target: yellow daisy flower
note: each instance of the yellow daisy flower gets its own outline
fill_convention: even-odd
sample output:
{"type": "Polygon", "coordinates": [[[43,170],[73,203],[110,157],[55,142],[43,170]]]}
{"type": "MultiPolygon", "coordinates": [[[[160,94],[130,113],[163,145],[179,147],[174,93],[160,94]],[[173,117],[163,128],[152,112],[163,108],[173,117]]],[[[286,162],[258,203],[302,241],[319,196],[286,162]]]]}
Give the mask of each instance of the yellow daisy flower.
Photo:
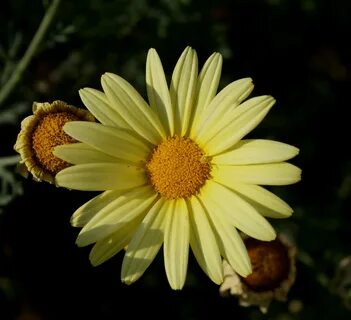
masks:
{"type": "Polygon", "coordinates": [[[129,284],[140,278],[163,245],[165,269],[170,286],[174,289],[182,289],[187,271],[189,244],[201,268],[217,285],[223,282],[222,257],[226,259],[232,268],[243,278],[251,273],[251,265],[245,246],[237,229],[254,238],[266,241],[274,240],[276,233],[265,217],[282,218],[290,216],[293,210],[283,201],[260,185],[282,185],[294,183],[300,180],[300,169],[283,161],[293,158],[298,152],[298,148],[270,140],[240,140],[249,132],[257,126],[275,102],[271,96],[260,96],[244,101],[253,89],[252,79],[248,78],[235,81],[216,94],[221,72],[222,58],[219,53],[212,54],[198,74],[197,52],[187,46],[176,64],[169,89],[159,56],[154,49],[149,49],[146,66],[146,79],[149,105],[129,83],[117,75],[109,73],[103,74],[101,81],[104,93],[87,87],[79,92],[83,102],[89,110],[101,123],[69,122],[64,127],[65,132],[81,143],[56,147],[53,154],[74,165],[59,172],[56,176],[57,185],[79,190],[105,191],[78,209],[72,216],[72,226],[83,227],[77,238],[77,245],[84,246],[95,243],[89,255],[92,265],[99,265],[127,246],[121,272],[122,281],[129,284]]]}

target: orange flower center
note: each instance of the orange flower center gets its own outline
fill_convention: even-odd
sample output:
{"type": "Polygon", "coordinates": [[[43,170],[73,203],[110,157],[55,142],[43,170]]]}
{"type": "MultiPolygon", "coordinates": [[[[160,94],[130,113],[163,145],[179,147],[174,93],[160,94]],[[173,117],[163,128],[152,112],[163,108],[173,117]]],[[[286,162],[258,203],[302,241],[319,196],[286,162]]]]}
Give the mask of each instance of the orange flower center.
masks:
{"type": "Polygon", "coordinates": [[[250,238],[244,241],[252,264],[253,272],[247,277],[242,279],[245,284],[256,291],[260,291],[271,290],[279,286],[282,281],[287,278],[289,271],[289,259],[286,247],[277,239],[270,242],[265,242],[250,238]]]}
{"type": "Polygon", "coordinates": [[[76,141],[66,134],[62,129],[65,123],[69,121],[80,120],[77,116],[68,112],[58,112],[56,113],[50,113],[46,115],[40,120],[35,128],[34,128],[32,136],[32,146],[35,156],[41,167],[50,173],[55,174],[70,165],[68,163],[56,157],[52,154],[53,148],[59,145],[72,143],[76,141]]]}
{"type": "Polygon", "coordinates": [[[147,170],[150,182],[154,189],[164,197],[170,199],[185,198],[190,196],[196,194],[210,176],[210,165],[206,157],[200,147],[189,138],[174,136],[164,141],[154,149],[149,160],[146,165],[147,170]]]}

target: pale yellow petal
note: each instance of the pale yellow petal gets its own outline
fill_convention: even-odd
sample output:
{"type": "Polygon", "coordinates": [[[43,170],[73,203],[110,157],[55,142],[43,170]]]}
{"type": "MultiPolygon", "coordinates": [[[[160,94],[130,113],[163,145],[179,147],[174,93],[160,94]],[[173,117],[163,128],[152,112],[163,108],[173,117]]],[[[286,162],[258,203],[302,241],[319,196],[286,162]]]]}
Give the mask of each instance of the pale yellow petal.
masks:
{"type": "Polygon", "coordinates": [[[136,136],[131,132],[126,130],[113,127],[109,127],[98,123],[79,121],[73,121],[71,122],[67,122],[64,126],[64,131],[77,140],[83,142],[100,151],[114,157],[139,164],[140,162],[145,160],[150,153],[152,149],[151,145],[136,136]]]}
{"type": "Polygon", "coordinates": [[[256,211],[254,207],[253,207],[234,192],[226,187],[213,181],[209,180],[204,188],[204,192],[206,196],[206,206],[209,210],[211,207],[213,212],[216,209],[226,216],[229,222],[244,233],[253,238],[264,241],[270,241],[275,239],[276,235],[275,231],[266,219],[256,211]]]}
{"type": "Polygon", "coordinates": [[[103,92],[90,88],[85,88],[80,90],[79,89],[79,94],[84,104],[87,108],[94,116],[100,122],[105,125],[112,126],[116,126],[122,128],[131,128],[123,119],[119,114],[111,105],[108,101],[106,96],[103,92]]]}
{"type": "Polygon", "coordinates": [[[164,237],[164,232],[165,226],[163,205],[164,207],[164,201],[161,197],[154,205],[147,214],[137,230],[128,246],[123,260],[121,274],[121,280],[127,284],[130,284],[140,278],[151,263],[160,249],[162,245],[164,237]]]}
{"type": "Polygon", "coordinates": [[[207,140],[218,132],[224,127],[231,123],[231,119],[227,115],[232,113],[240,104],[243,100],[247,98],[254,88],[251,78],[243,78],[229,84],[216,95],[208,106],[203,110],[202,114],[199,113],[198,121],[194,127],[191,138],[197,140],[207,140]]]}
{"type": "Polygon", "coordinates": [[[171,100],[174,112],[175,122],[175,134],[182,136],[184,136],[189,128],[190,120],[192,116],[198,73],[198,61],[196,52],[191,47],[187,47],[183,52],[178,61],[173,72],[170,88],[170,92],[171,100]]]}
{"type": "MultiPolygon", "coordinates": [[[[191,127],[191,133],[198,130],[200,120],[204,111],[208,106],[217,93],[218,86],[220,79],[222,67],[222,56],[218,53],[213,53],[208,59],[205,63],[199,75],[197,83],[195,107],[194,108],[193,117],[193,121],[191,127]]],[[[192,136],[192,133],[189,135],[192,136]]]]}
{"type": "Polygon", "coordinates": [[[248,276],[252,272],[250,260],[245,246],[242,239],[235,228],[233,227],[228,218],[209,198],[205,187],[203,187],[198,197],[202,205],[205,209],[205,211],[213,226],[221,254],[238,274],[244,277],[248,276]]]}
{"type": "Polygon", "coordinates": [[[206,151],[209,155],[213,156],[233,147],[237,142],[256,127],[261,122],[275,102],[274,98],[267,96],[262,96],[250,99],[246,101],[239,106],[232,112],[223,117],[224,121],[219,121],[219,126],[220,130],[212,135],[208,134],[206,137],[201,137],[201,141],[206,147],[206,151]],[[230,120],[230,123],[226,122],[230,120]]]}
{"type": "Polygon", "coordinates": [[[164,127],[168,135],[173,136],[174,134],[174,120],[173,109],[171,103],[169,91],[167,83],[161,61],[155,49],[150,49],[147,56],[146,69],[146,76],[147,92],[150,106],[159,116],[164,127]]]}
{"type": "Polygon", "coordinates": [[[141,168],[131,165],[123,163],[95,163],[93,164],[81,164],[69,167],[59,172],[55,177],[57,185],[71,189],[86,191],[101,191],[117,189],[125,189],[133,187],[141,186],[148,182],[145,172],[141,168]]]}
{"type": "Polygon", "coordinates": [[[280,162],[288,160],[294,157],[299,153],[299,149],[293,146],[283,143],[275,141],[269,140],[253,139],[248,140],[242,140],[237,143],[233,148],[221,154],[214,156],[211,162],[216,164],[229,165],[257,164],[262,163],[269,163],[280,162]]]}
{"type": "Polygon", "coordinates": [[[96,242],[91,251],[89,257],[90,261],[93,266],[97,266],[101,264],[109,259],[127,246],[137,229],[140,224],[141,220],[135,219],[126,224],[117,231],[113,233],[105,238],[96,242]]]}
{"type": "Polygon", "coordinates": [[[102,193],[93,198],[84,204],[75,211],[71,217],[70,221],[72,226],[77,227],[83,227],[101,210],[108,205],[117,198],[121,196],[121,195],[127,191],[124,190],[110,190],[102,193]]]}
{"type": "Polygon", "coordinates": [[[264,185],[286,185],[298,182],[301,178],[301,170],[297,167],[289,163],[283,162],[282,163],[247,165],[234,166],[220,165],[213,165],[212,167],[211,174],[216,181],[228,186],[232,183],[240,183],[264,185]]]}
{"type": "Polygon", "coordinates": [[[247,184],[233,183],[228,186],[234,190],[242,197],[259,211],[263,215],[267,217],[278,218],[285,218],[290,217],[293,211],[291,207],[284,201],[271,192],[259,186],[255,185],[247,184]]]}
{"type": "Polygon", "coordinates": [[[258,211],[262,215],[265,217],[279,219],[283,219],[288,217],[292,215],[285,214],[282,214],[282,213],[275,210],[273,210],[269,208],[264,205],[253,200],[244,196],[242,196],[245,200],[246,201],[258,211]]]}
{"type": "Polygon", "coordinates": [[[109,162],[115,162],[119,160],[116,158],[100,151],[84,143],[71,143],[73,144],[60,145],[54,148],[53,154],[57,157],[69,163],[73,164],[77,164],[109,162]]]}
{"type": "Polygon", "coordinates": [[[84,227],[79,234],[76,242],[78,246],[85,246],[102,239],[112,233],[117,231],[121,228],[125,227],[125,225],[137,218],[141,220],[149,210],[149,209],[155,200],[157,196],[151,186],[142,186],[144,187],[134,188],[122,193],[114,200],[109,203],[90,219],[88,223],[84,227]]]}
{"type": "Polygon", "coordinates": [[[206,213],[196,197],[191,197],[188,202],[190,223],[190,245],[196,259],[203,270],[210,278],[211,280],[217,284],[221,284],[223,281],[223,273],[222,262],[219,248],[218,247],[217,241],[207,217],[206,213]]]}
{"type": "Polygon", "coordinates": [[[184,199],[176,199],[178,200],[169,201],[171,204],[165,213],[167,222],[165,230],[164,241],[164,260],[167,278],[172,289],[179,290],[184,286],[187,272],[189,245],[189,216],[187,207],[184,199]]]}
{"type": "Polygon", "coordinates": [[[117,75],[110,73],[105,73],[101,79],[102,86],[109,102],[127,123],[131,127],[142,137],[154,144],[157,144],[163,140],[166,136],[166,135],[158,117],[134,88],[126,81],[117,75]]]}

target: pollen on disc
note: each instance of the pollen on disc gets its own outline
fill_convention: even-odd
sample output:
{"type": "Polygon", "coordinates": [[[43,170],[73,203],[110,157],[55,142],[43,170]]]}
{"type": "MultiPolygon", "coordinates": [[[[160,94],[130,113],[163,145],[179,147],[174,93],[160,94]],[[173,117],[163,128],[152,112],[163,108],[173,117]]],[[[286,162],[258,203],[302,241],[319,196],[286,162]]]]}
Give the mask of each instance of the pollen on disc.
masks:
{"type": "Polygon", "coordinates": [[[168,199],[186,198],[197,193],[201,187],[209,177],[210,173],[210,164],[207,160],[203,152],[197,144],[188,138],[175,136],[164,141],[154,149],[146,166],[150,182],[154,189],[163,196],[168,199]]]}

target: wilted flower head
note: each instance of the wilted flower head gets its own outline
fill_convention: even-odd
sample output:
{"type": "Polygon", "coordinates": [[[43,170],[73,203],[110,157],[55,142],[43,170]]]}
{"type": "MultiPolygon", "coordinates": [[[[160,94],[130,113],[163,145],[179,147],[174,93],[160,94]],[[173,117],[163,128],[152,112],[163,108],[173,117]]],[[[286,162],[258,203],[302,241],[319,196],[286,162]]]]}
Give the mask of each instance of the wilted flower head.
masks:
{"type": "Polygon", "coordinates": [[[250,238],[244,240],[252,265],[253,271],[248,277],[241,277],[233,270],[225,260],[223,261],[224,275],[224,281],[220,288],[220,293],[223,297],[232,295],[238,297],[240,305],[245,306],[258,305],[262,312],[266,313],[272,300],[285,301],[291,287],[295,281],[296,273],[296,249],[284,235],[280,235],[274,240],[269,242],[265,242],[250,238]]]}

